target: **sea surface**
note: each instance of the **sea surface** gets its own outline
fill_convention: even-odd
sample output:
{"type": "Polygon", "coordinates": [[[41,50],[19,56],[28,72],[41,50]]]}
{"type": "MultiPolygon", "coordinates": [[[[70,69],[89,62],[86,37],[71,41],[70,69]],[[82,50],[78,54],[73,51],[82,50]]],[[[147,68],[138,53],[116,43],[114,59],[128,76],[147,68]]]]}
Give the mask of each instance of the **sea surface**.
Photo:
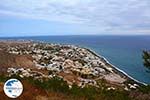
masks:
{"type": "Polygon", "coordinates": [[[131,76],[136,79],[142,82],[149,83],[150,83],[150,71],[146,71],[148,70],[143,66],[142,53],[143,50],[150,50],[150,36],[100,36],[92,35],[82,36],[76,35],[78,36],[46,36],[28,37],[20,37],[4,38],[0,38],[1,39],[25,39],[30,40],[28,39],[35,40],[51,43],[68,44],[78,45],[79,46],[88,48],[93,50],[98,54],[103,56],[111,63],[131,76]]]}

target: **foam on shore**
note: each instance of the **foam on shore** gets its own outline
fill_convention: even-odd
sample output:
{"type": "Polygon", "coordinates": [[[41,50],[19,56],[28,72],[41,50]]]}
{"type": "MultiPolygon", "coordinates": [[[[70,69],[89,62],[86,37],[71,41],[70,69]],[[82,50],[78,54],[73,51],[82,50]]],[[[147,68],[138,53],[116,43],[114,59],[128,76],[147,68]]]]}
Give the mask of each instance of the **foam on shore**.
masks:
{"type": "Polygon", "coordinates": [[[139,81],[136,79],[132,77],[122,70],[110,63],[105,57],[98,54],[94,51],[88,48],[84,48],[91,52],[95,54],[96,56],[105,60],[106,62],[107,63],[112,66],[112,67],[126,76],[132,80],[138,83],[145,85],[148,85],[146,83],[139,81]]]}

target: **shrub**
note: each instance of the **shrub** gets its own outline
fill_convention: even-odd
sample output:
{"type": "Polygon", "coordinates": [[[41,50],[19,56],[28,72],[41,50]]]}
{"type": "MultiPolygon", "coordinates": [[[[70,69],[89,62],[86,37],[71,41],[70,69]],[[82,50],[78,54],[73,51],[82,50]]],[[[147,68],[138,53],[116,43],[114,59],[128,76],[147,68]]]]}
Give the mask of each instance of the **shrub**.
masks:
{"type": "Polygon", "coordinates": [[[139,87],[140,92],[146,93],[150,93],[150,85],[145,86],[144,84],[143,86],[139,87]]]}
{"type": "Polygon", "coordinates": [[[42,88],[49,91],[63,92],[64,93],[68,91],[69,91],[69,86],[68,88],[67,82],[63,81],[64,80],[57,77],[54,77],[54,78],[47,80],[44,81],[36,80],[29,78],[28,79],[29,82],[42,88]]]}

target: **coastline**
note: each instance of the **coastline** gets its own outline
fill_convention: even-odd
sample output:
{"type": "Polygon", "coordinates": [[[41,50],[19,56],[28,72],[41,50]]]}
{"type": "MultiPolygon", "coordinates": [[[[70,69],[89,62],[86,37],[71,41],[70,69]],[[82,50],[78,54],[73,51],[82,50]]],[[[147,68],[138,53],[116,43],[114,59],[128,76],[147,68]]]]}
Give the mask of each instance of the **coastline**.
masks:
{"type": "MultiPolygon", "coordinates": [[[[90,48],[78,45],[68,44],[55,43],[51,43],[42,41],[28,40],[26,40],[20,39],[22,40],[18,40],[18,42],[22,41],[23,42],[27,41],[30,42],[35,43],[33,42],[38,43],[46,43],[50,44],[65,45],[70,45],[78,47],[83,48],[87,50],[93,54],[94,55],[101,59],[104,63],[108,64],[109,67],[110,65],[111,69],[112,67],[114,71],[120,75],[127,78],[127,79],[135,82],[143,85],[149,85],[143,82],[139,81],[131,76],[129,75],[125,72],[112,64],[107,60],[104,56],[100,55],[90,48]]],[[[13,39],[11,42],[14,41],[13,39]]],[[[4,41],[3,39],[2,41],[4,41]]]]}
{"type": "Polygon", "coordinates": [[[149,85],[143,82],[139,81],[128,74],[122,70],[112,64],[103,56],[98,54],[93,50],[86,47],[87,48],[83,48],[85,49],[92,53],[96,56],[100,58],[101,59],[103,59],[105,63],[109,64],[113,69],[114,67],[114,70],[120,73],[121,74],[122,74],[131,80],[132,80],[140,84],[145,85],[149,85]]]}

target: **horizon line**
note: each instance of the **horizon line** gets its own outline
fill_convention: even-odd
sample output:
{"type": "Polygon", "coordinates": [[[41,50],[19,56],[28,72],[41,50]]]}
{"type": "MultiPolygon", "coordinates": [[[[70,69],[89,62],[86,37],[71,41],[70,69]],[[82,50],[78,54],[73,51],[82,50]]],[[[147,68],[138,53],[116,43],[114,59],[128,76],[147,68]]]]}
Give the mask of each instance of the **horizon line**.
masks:
{"type": "Polygon", "coordinates": [[[19,35],[9,36],[0,36],[0,38],[15,38],[19,37],[17,38],[22,37],[39,37],[42,36],[40,37],[47,36],[150,36],[150,34],[69,34],[71,35],[67,34],[62,34],[64,35],[58,34],[59,35],[55,34],[56,35],[52,34],[50,35],[25,35],[27,36],[23,35],[19,35]]]}

